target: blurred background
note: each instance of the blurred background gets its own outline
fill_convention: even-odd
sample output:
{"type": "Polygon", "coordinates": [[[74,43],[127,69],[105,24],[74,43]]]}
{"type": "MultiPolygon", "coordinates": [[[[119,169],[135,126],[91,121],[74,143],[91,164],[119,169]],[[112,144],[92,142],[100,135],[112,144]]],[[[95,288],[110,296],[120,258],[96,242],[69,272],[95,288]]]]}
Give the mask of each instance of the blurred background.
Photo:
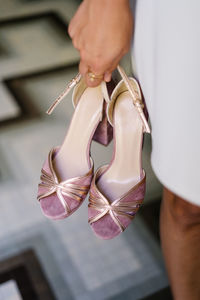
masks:
{"type": "MultiPolygon", "coordinates": [[[[68,219],[60,221],[52,221],[44,218],[36,198],[41,166],[50,149],[62,142],[73,111],[70,94],[50,117],[44,113],[57,95],[65,88],[66,84],[78,71],[79,54],[73,47],[67,32],[69,22],[80,3],[78,0],[0,0],[0,300],[30,300],[35,299],[48,300],[55,299],[62,300],[147,299],[171,299],[166,273],[160,248],[159,235],[159,210],[162,193],[162,186],[155,177],[150,166],[151,141],[149,136],[145,137],[143,156],[144,167],[147,173],[147,190],[144,205],[129,228],[121,235],[113,240],[103,241],[94,236],[87,222],[87,200],[75,214],[68,219]]],[[[112,143],[106,148],[93,142],[92,154],[95,159],[95,168],[111,159],[112,143]]],[[[130,58],[128,54],[122,62],[127,72],[131,72],[130,58]]]]}

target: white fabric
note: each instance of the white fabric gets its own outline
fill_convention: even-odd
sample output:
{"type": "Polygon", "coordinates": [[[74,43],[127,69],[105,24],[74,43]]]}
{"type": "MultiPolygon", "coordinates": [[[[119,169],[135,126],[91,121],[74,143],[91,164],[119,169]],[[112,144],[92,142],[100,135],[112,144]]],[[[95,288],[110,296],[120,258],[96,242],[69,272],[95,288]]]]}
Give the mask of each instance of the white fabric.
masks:
{"type": "Polygon", "coordinates": [[[152,128],[152,137],[153,147],[151,160],[153,169],[158,178],[165,186],[178,195],[193,204],[200,205],[200,177],[199,173],[200,169],[200,0],[140,0],[136,2],[135,17],[135,29],[132,54],[134,71],[141,85],[147,105],[150,117],[152,128]]]}

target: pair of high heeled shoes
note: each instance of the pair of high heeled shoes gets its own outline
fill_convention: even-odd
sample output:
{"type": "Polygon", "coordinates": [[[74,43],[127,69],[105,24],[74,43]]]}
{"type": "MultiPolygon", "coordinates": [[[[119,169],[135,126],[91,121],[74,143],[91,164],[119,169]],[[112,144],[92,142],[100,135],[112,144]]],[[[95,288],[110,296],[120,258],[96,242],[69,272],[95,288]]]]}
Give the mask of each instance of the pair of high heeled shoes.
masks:
{"type": "Polygon", "coordinates": [[[124,231],[136,214],[143,201],[145,192],[145,173],[142,167],[141,155],[144,132],[150,132],[149,126],[143,110],[144,106],[139,85],[135,79],[127,77],[123,69],[118,65],[118,70],[121,75],[122,79],[114,88],[111,81],[108,85],[104,82],[94,88],[87,87],[80,73],[70,82],[65,90],[55,101],[47,112],[49,114],[74,86],[72,99],[75,109],[67,134],[62,145],[51,150],[43,166],[38,191],[38,198],[43,214],[47,217],[53,219],[62,219],[71,215],[82,203],[89,191],[88,221],[96,235],[104,239],[111,239],[124,231]],[[110,163],[101,167],[94,173],[94,164],[90,154],[90,148],[92,139],[107,146],[113,135],[114,139],[113,155],[110,163]]]}

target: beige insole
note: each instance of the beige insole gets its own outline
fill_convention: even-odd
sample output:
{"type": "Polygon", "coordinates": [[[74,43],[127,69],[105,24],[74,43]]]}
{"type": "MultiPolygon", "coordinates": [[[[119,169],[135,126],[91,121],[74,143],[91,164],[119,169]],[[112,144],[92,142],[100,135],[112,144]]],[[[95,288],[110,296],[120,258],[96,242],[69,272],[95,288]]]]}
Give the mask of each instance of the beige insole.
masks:
{"type": "Polygon", "coordinates": [[[141,158],[141,153],[143,130],[143,124],[130,96],[129,92],[124,92],[118,96],[114,108],[114,115],[113,119],[114,123],[114,132],[116,141],[114,157],[112,163],[105,173],[101,176],[98,182],[98,186],[105,196],[107,196],[112,202],[127,192],[135,185],[140,181],[143,176],[141,158]]]}
{"type": "Polygon", "coordinates": [[[74,112],[70,125],[63,143],[60,149],[53,162],[54,167],[61,180],[66,180],[73,177],[83,175],[87,173],[91,167],[90,162],[88,159],[88,150],[89,152],[88,144],[93,134],[93,133],[101,118],[103,102],[102,92],[100,86],[94,88],[87,88],[82,95],[74,112]]]}

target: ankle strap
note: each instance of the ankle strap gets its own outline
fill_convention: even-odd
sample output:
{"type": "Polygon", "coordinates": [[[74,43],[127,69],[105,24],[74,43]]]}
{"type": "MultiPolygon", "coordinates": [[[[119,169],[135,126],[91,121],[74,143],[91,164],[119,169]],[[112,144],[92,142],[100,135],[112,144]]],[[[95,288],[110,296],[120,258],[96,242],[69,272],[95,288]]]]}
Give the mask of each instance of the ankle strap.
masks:
{"type": "Polygon", "coordinates": [[[152,132],[151,131],[146,118],[143,111],[144,103],[143,105],[142,99],[139,99],[138,96],[134,90],[130,81],[123,68],[119,65],[118,64],[117,69],[121,76],[125,84],[133,99],[133,102],[136,107],[138,111],[144,126],[144,131],[148,133],[152,132]]]}
{"type": "MultiPolygon", "coordinates": [[[[133,99],[133,102],[137,109],[139,113],[144,126],[144,131],[148,133],[150,133],[150,129],[148,123],[144,114],[143,109],[144,106],[142,102],[142,99],[139,99],[134,90],[132,86],[128,77],[123,69],[119,64],[117,67],[117,68],[125,84],[133,99]]],[[[49,108],[46,113],[49,115],[51,114],[56,107],[70,91],[81,79],[81,75],[79,72],[67,85],[65,89],[56,99],[49,108]]]]}
{"type": "Polygon", "coordinates": [[[46,113],[49,115],[51,114],[56,107],[70,91],[80,80],[81,79],[81,75],[79,72],[67,85],[65,89],[56,99],[49,108],[46,113]]]}

